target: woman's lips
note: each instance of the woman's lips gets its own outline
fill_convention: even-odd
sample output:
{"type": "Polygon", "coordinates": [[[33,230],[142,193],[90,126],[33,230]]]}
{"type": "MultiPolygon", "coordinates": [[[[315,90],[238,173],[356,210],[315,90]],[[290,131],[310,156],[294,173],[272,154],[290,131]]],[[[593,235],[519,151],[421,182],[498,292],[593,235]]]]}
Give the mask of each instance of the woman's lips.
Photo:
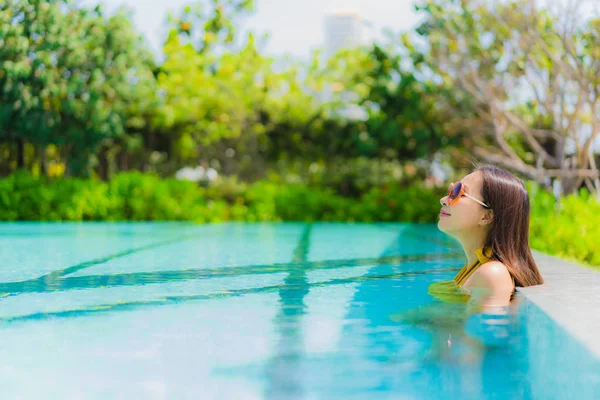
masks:
{"type": "Polygon", "coordinates": [[[440,213],[440,217],[444,217],[449,216],[451,215],[442,211],[440,213]]]}

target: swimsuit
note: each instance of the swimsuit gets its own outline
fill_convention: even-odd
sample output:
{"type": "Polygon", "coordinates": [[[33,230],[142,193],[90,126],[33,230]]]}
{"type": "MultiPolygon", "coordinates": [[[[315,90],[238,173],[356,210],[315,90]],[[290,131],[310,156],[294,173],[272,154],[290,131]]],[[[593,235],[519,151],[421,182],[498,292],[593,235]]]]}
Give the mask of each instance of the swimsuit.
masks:
{"type": "Polygon", "coordinates": [[[452,280],[448,281],[435,282],[429,286],[428,293],[433,296],[445,302],[450,302],[454,303],[461,302],[467,302],[471,295],[462,287],[471,275],[477,270],[479,266],[487,262],[491,259],[493,252],[491,248],[488,247],[475,250],[478,259],[471,265],[467,264],[462,268],[452,280]]]}

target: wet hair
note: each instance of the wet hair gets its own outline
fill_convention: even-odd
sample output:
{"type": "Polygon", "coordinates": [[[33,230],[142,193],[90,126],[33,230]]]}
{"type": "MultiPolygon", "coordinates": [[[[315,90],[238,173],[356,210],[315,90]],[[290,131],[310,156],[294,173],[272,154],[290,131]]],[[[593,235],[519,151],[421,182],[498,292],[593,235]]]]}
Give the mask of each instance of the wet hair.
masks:
{"type": "Polygon", "coordinates": [[[493,249],[493,259],[502,262],[506,267],[513,278],[516,286],[524,287],[542,284],[544,281],[530,250],[529,241],[530,203],[528,193],[522,181],[506,170],[490,165],[477,165],[475,171],[481,172],[483,177],[482,192],[483,202],[488,204],[493,212],[492,225],[485,245],[493,249]]]}

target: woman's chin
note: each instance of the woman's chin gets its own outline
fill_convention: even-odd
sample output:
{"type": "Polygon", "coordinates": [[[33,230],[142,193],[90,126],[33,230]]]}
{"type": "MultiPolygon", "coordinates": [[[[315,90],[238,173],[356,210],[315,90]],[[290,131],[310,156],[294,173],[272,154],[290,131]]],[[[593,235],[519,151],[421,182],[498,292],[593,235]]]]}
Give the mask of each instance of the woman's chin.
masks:
{"type": "Polygon", "coordinates": [[[449,228],[446,219],[444,219],[448,217],[440,217],[440,218],[437,224],[439,230],[445,233],[449,233],[449,228]]]}
{"type": "Polygon", "coordinates": [[[440,220],[437,225],[439,230],[444,233],[452,237],[456,238],[459,236],[459,232],[455,227],[450,224],[449,224],[444,220],[440,220]]]}
{"type": "Polygon", "coordinates": [[[439,230],[443,232],[445,232],[443,220],[441,219],[440,219],[437,224],[439,230]]]}

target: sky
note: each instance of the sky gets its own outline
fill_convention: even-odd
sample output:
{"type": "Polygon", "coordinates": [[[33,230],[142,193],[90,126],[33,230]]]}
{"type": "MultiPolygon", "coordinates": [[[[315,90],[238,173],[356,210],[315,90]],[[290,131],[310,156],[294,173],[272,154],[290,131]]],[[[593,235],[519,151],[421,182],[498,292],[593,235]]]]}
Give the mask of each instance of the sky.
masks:
{"type": "MultiPolygon", "coordinates": [[[[382,33],[386,28],[398,32],[410,30],[418,24],[419,18],[414,9],[415,0],[255,0],[256,10],[241,23],[241,30],[250,29],[255,32],[271,34],[264,49],[266,53],[276,56],[289,55],[297,59],[308,59],[312,49],[324,48],[324,24],[327,13],[338,11],[349,11],[359,13],[370,25],[371,38],[377,40],[383,37],[382,33]]],[[[176,13],[186,5],[193,4],[195,0],[79,0],[80,5],[93,6],[100,2],[110,14],[123,5],[131,10],[134,24],[147,41],[159,61],[161,57],[162,40],[166,37],[166,19],[169,11],[176,13]]],[[[538,0],[538,5],[559,9],[575,1],[581,1],[583,16],[600,15],[600,0],[538,0]]],[[[600,138],[597,147],[600,148],[600,138]]]]}
{"type": "MultiPolygon", "coordinates": [[[[386,27],[398,32],[407,30],[415,26],[418,20],[413,4],[415,0],[256,0],[256,9],[254,14],[245,19],[241,29],[250,29],[258,33],[269,33],[270,37],[266,43],[265,51],[269,54],[279,56],[290,55],[296,58],[307,59],[312,49],[324,47],[324,23],[326,13],[334,11],[348,11],[357,12],[370,23],[370,37],[376,39],[383,37],[382,32],[386,27]]],[[[147,40],[155,54],[159,55],[162,43],[166,33],[165,22],[169,11],[177,12],[184,6],[194,2],[191,0],[80,0],[81,4],[90,6],[101,3],[109,13],[123,5],[132,10],[134,24],[147,40]]]]}

